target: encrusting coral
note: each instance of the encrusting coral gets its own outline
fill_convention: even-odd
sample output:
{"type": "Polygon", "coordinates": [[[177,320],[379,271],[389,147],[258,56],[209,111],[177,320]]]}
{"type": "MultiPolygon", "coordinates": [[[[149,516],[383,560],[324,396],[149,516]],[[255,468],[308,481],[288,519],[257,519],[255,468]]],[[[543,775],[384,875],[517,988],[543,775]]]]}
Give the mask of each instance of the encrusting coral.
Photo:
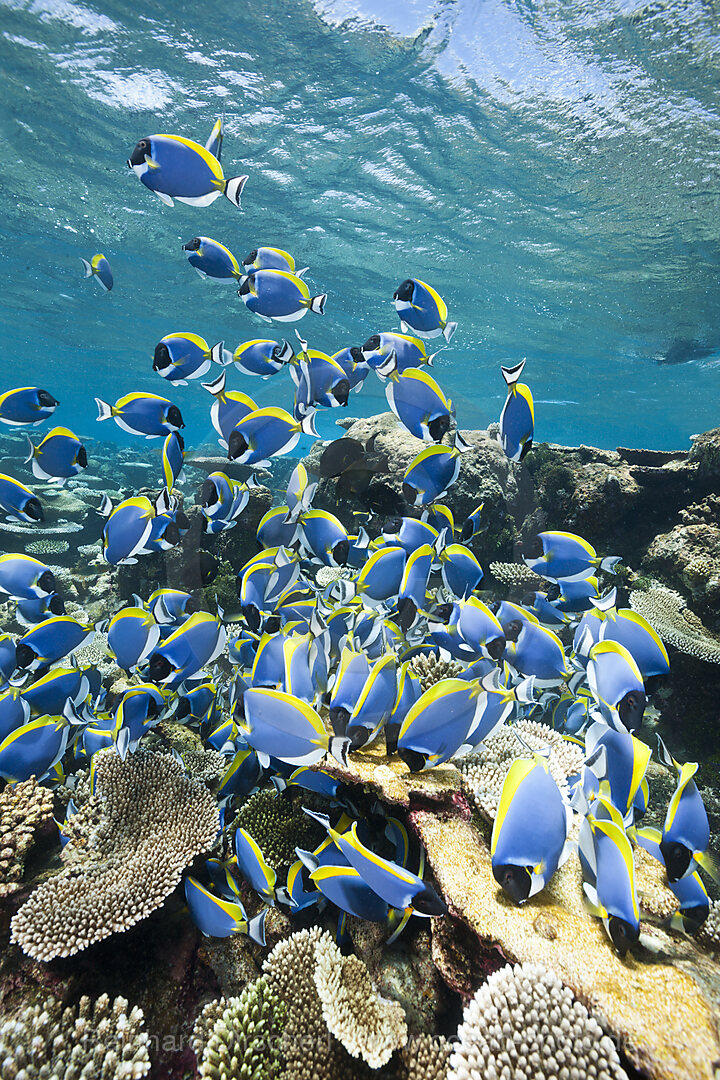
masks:
{"type": "Polygon", "coordinates": [[[204,1080],[270,1080],[277,1076],[280,1065],[280,1046],[285,1010],[276,992],[270,987],[266,978],[262,977],[246,987],[240,996],[211,1002],[202,1011],[193,1029],[192,1045],[198,1060],[200,1077],[204,1080]]]}
{"type": "Polygon", "coordinates": [[[423,692],[427,690],[436,683],[443,679],[457,677],[463,670],[463,666],[455,660],[443,660],[436,653],[432,652],[427,654],[419,654],[410,661],[410,669],[419,678],[423,692]]]}
{"type": "Polygon", "coordinates": [[[395,1003],[381,1001],[374,993],[365,966],[355,957],[343,958],[327,933],[316,927],[297,932],[274,947],[263,965],[263,973],[286,1007],[287,1017],[281,1050],[284,1065],[279,1080],[357,1080],[374,1074],[364,1062],[386,1062],[395,1048],[405,1043],[403,1009],[395,1003]],[[345,971],[346,959],[351,959],[355,962],[345,971]],[[359,1062],[352,1054],[365,1060],[359,1062]],[[341,1042],[331,1030],[341,1037],[341,1042]]]}
{"type": "Polygon", "coordinates": [[[39,1004],[25,1008],[14,1017],[0,1023],[0,1077],[4,1080],[138,1080],[148,1074],[150,1067],[148,1048],[149,1038],[145,1030],[142,1010],[134,1006],[128,1013],[128,1002],[119,996],[111,1003],[106,993],[92,1003],[88,997],[82,997],[78,1005],[64,1008],[52,997],[39,1004]]]}
{"type": "Polygon", "coordinates": [[[540,964],[527,963],[515,966],[508,965],[491,975],[466,1008],[458,1033],[459,1043],[451,1053],[448,1080],[568,1080],[628,1080],[612,1040],[558,977],[540,964]]]}
{"type": "Polygon", "coordinates": [[[698,617],[688,608],[686,600],[678,593],[657,581],[653,581],[648,589],[631,591],[629,600],[631,608],[646,619],[664,642],[687,654],[710,663],[720,663],[720,639],[709,631],[698,617]]]}
{"type": "Polygon", "coordinates": [[[531,757],[534,751],[549,748],[548,764],[550,772],[561,790],[567,793],[567,778],[579,772],[583,762],[583,752],[581,747],[564,739],[560,733],[537,721],[521,720],[516,724],[502,728],[498,733],[486,739],[480,750],[460,760],[459,766],[467,790],[482,813],[492,820],[497,810],[505,777],[515,759],[531,757]]]}
{"type": "Polygon", "coordinates": [[[7,786],[0,795],[0,897],[7,896],[18,890],[23,874],[25,857],[32,846],[37,832],[53,820],[53,796],[50,790],[41,786],[32,777],[26,781],[7,786]]]}
{"type": "Polygon", "coordinates": [[[34,959],[47,961],[59,956],[70,956],[111,935],[128,929],[162,904],[179,882],[183,871],[195,856],[211,848],[219,827],[216,803],[204,784],[185,776],[181,765],[170,756],[140,749],[123,762],[112,748],[97,753],[94,759],[95,794],[69,821],[66,830],[70,838],[62,852],[65,869],[39,886],[11,920],[12,940],[34,959]]]}

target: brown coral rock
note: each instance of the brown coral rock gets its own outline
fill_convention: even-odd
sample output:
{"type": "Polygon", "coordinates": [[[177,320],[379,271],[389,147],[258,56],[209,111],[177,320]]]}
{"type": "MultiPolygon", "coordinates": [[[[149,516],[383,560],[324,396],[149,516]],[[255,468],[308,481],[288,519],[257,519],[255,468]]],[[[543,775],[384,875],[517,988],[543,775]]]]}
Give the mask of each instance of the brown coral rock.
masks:
{"type": "Polygon", "coordinates": [[[50,790],[40,786],[32,776],[27,781],[7,786],[0,795],[0,898],[18,891],[23,874],[25,858],[33,845],[37,832],[53,820],[53,796],[50,790]]]}

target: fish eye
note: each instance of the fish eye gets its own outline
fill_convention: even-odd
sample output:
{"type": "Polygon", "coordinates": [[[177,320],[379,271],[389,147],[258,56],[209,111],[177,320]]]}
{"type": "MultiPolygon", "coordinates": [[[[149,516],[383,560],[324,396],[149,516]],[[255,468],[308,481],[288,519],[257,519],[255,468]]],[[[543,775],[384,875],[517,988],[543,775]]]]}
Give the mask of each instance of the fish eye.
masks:
{"type": "Polygon", "coordinates": [[[352,359],[356,364],[364,363],[364,358],[362,350],[356,346],[352,346],[349,351],[352,359]]]}
{"type": "Polygon", "coordinates": [[[42,389],[38,391],[38,402],[40,406],[48,408],[56,407],[59,403],[48,391],[42,389]]]}
{"type": "Polygon", "coordinates": [[[252,265],[256,261],[258,254],[258,249],[253,249],[246,257],[243,261],[243,265],[252,265]]]}
{"type": "Polygon", "coordinates": [[[608,920],[608,931],[616,949],[621,956],[624,956],[630,945],[637,941],[639,936],[639,928],[632,927],[627,921],[615,916],[611,916],[608,920]]]}
{"type": "Polygon", "coordinates": [[[430,887],[426,885],[421,892],[419,892],[413,897],[412,904],[413,909],[421,914],[429,916],[438,916],[447,914],[447,907],[441,897],[430,887]]]}

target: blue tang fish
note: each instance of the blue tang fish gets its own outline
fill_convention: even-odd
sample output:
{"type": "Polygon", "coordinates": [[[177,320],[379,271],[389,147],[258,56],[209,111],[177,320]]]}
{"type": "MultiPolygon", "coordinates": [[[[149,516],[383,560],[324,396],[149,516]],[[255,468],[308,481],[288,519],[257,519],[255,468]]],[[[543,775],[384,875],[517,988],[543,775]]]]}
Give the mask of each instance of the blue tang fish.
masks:
{"type": "Polygon", "coordinates": [[[259,247],[251,251],[243,260],[243,266],[247,271],[273,269],[287,271],[301,278],[306,272],[308,267],[296,270],[295,261],[292,255],[282,249],[274,247],[259,247]]]}
{"type": "Polygon", "coordinates": [[[274,907],[275,897],[276,875],[274,870],[268,865],[263,854],[254,838],[245,829],[239,828],[235,830],[234,847],[238,868],[243,876],[266,904],[274,907]]]}
{"type": "Polygon", "coordinates": [[[409,555],[421,545],[429,545],[433,547],[438,539],[439,533],[434,527],[424,521],[415,518],[398,516],[386,519],[383,525],[383,539],[388,544],[402,546],[409,555]]]}
{"type": "Polygon", "coordinates": [[[93,627],[84,625],[70,616],[53,616],[24,635],[16,644],[17,665],[20,670],[34,670],[59,660],[88,640],[89,636],[94,634],[93,627]]]}
{"type": "Polygon", "coordinates": [[[468,751],[473,746],[472,735],[481,701],[482,686],[480,682],[469,682],[454,678],[447,678],[439,681],[423,693],[409,708],[404,718],[398,735],[397,746],[399,755],[413,773],[434,767],[468,751]]]}
{"type": "Polygon", "coordinates": [[[296,445],[302,432],[318,438],[312,411],[300,421],[296,421],[286,410],[276,407],[268,407],[259,409],[247,415],[238,422],[230,433],[228,440],[228,458],[242,464],[259,465],[272,457],[289,453],[296,445]]]}
{"type": "Polygon", "coordinates": [[[600,640],[616,641],[625,647],[632,655],[644,679],[669,672],[669,659],[664,644],[648,622],[638,613],[630,609],[613,609],[606,611],[600,633],[600,640]]]}
{"type": "Polygon", "coordinates": [[[348,556],[350,543],[347,531],[340,521],[328,511],[312,509],[301,515],[299,535],[303,548],[326,566],[344,566],[348,556]]]}
{"type": "Polygon", "coordinates": [[[185,895],[192,919],[205,936],[216,937],[228,937],[236,933],[247,935],[251,940],[264,947],[265,943],[264,922],[268,909],[263,909],[258,915],[249,920],[239,897],[232,901],[215,896],[193,877],[188,876],[185,881],[185,895]]]}
{"type": "Polygon", "coordinates": [[[388,545],[377,550],[369,557],[356,579],[356,589],[366,605],[376,607],[382,602],[397,595],[401,584],[407,556],[403,548],[396,545],[388,545]]]}
{"type": "Polygon", "coordinates": [[[44,515],[39,498],[26,486],[8,475],[0,473],[0,509],[10,521],[15,520],[29,523],[43,521],[44,515]]]}
{"type": "Polygon", "coordinates": [[[148,611],[159,625],[170,625],[177,624],[198,609],[197,601],[186,591],[167,588],[161,588],[152,593],[148,600],[148,611]]]}
{"type": "Polygon", "coordinates": [[[52,415],[59,403],[48,391],[37,387],[22,387],[6,391],[0,395],[0,422],[12,426],[36,426],[42,423],[52,415]]]}
{"type": "Polygon", "coordinates": [[[227,450],[229,435],[239,421],[258,409],[257,403],[250,397],[238,391],[226,390],[226,373],[224,370],[217,379],[210,383],[201,384],[215,399],[210,411],[212,425],[220,436],[219,443],[223,449],[227,450]]]}
{"type": "Polygon", "coordinates": [[[437,558],[440,563],[442,580],[445,587],[451,594],[460,599],[464,599],[470,596],[478,587],[483,578],[483,571],[477,559],[471,550],[462,543],[450,543],[445,546],[439,545],[437,558]]]}
{"type": "Polygon", "coordinates": [[[60,668],[52,669],[21,692],[24,699],[33,715],[62,715],[68,701],[78,709],[87,698],[89,693],[90,685],[87,675],[77,667],[60,668]]]}
{"type": "Polygon", "coordinates": [[[162,437],[179,430],[185,426],[179,408],[167,399],[156,395],[141,392],[124,395],[112,406],[98,398],[94,398],[98,408],[98,421],[113,418],[118,426],[129,433],[143,435],[147,438],[162,437]]]}
{"type": "Polygon", "coordinates": [[[350,740],[350,748],[355,751],[373,742],[384,726],[393,709],[397,694],[396,655],[392,652],[388,651],[377,660],[368,674],[343,731],[335,728],[337,734],[347,735],[350,740]]]}
{"type": "Polygon", "coordinates": [[[553,580],[564,579],[577,580],[589,577],[596,567],[611,573],[621,558],[615,556],[599,557],[593,547],[581,537],[575,534],[559,531],[549,531],[538,534],[522,547],[522,557],[528,567],[540,576],[553,580]]]}
{"type": "Polygon", "coordinates": [[[393,412],[408,431],[417,438],[438,443],[449,430],[455,407],[428,372],[421,368],[408,368],[402,375],[389,371],[389,381],[386,387],[386,397],[393,412]]]}
{"type": "Polygon", "coordinates": [[[626,730],[633,731],[641,726],[647,699],[641,674],[632,656],[625,647],[614,641],[600,641],[590,649],[587,667],[587,678],[589,687],[607,722],[617,727],[617,717],[626,730]]]}
{"type": "Polygon", "coordinates": [[[236,520],[245,508],[249,500],[249,488],[247,484],[234,481],[222,472],[215,472],[208,475],[203,483],[200,495],[201,511],[205,519],[205,532],[216,533],[234,527],[236,520]]]}
{"type": "Polygon", "coordinates": [[[632,824],[634,815],[634,804],[645,777],[651,756],[651,748],[628,732],[617,731],[603,723],[595,722],[588,729],[585,736],[585,770],[594,774],[582,784],[589,799],[594,796],[603,780],[607,783],[609,800],[618,811],[624,825],[632,824]]]}
{"type": "Polygon", "coordinates": [[[508,395],[501,414],[499,436],[503,451],[510,460],[517,462],[522,461],[532,447],[534,428],[534,407],[532,394],[528,386],[518,381],[527,361],[523,361],[511,368],[502,367],[501,371],[508,389],[508,395]]]}
{"type": "Polygon", "coordinates": [[[285,339],[281,343],[268,339],[253,339],[239,345],[233,355],[233,362],[238,370],[248,375],[261,377],[266,379],[281,370],[283,366],[290,362],[295,355],[291,345],[285,339]]]}
{"type": "Polygon", "coordinates": [[[670,924],[672,928],[694,936],[708,917],[710,906],[710,900],[703,882],[699,875],[696,871],[668,885],[681,906],[671,917],[670,924]]]}
{"type": "Polygon", "coordinates": [[[527,676],[534,675],[538,685],[547,686],[556,684],[571,674],[566,661],[563,644],[553,632],[533,621],[514,620],[503,626],[507,642],[503,657],[520,673],[527,676]]]}
{"type": "Polygon", "coordinates": [[[429,506],[445,496],[458,477],[461,463],[460,455],[471,448],[456,431],[454,444],[452,448],[440,445],[430,446],[421,451],[410,464],[403,477],[402,486],[403,497],[412,507],[429,506]]]}
{"type": "Polygon", "coordinates": [[[289,506],[283,505],[271,509],[264,514],[259,523],[256,532],[257,541],[264,547],[274,547],[289,546],[295,539],[297,532],[297,525],[293,522],[287,520],[290,510],[289,506]]]}
{"type": "Polygon", "coordinates": [[[149,684],[136,684],[125,692],[118,706],[115,716],[115,740],[120,757],[124,758],[127,752],[136,748],[142,736],[159,721],[166,701],[156,687],[149,684]]]}
{"type": "Polygon", "coordinates": [[[393,294],[393,300],[401,321],[401,329],[404,334],[409,328],[422,337],[433,338],[441,335],[449,342],[457,328],[457,323],[447,321],[448,310],[445,302],[433,287],[417,279],[405,279],[393,294]]]}
{"type": "Polygon", "coordinates": [[[318,350],[307,348],[307,343],[301,340],[302,351],[298,353],[290,368],[290,373],[296,388],[294,414],[297,420],[314,405],[330,408],[347,406],[350,390],[350,383],[343,367],[328,355],[318,350]]]}
{"type": "Polygon", "coordinates": [[[25,460],[26,464],[31,462],[34,476],[38,479],[49,481],[62,486],[66,480],[78,474],[80,470],[86,468],[88,462],[86,450],[78,436],[65,427],[54,427],[36,447],[28,437],[28,456],[25,460]]]}
{"type": "Polygon", "coordinates": [[[286,270],[267,269],[254,271],[242,279],[237,293],[249,309],[265,319],[287,322],[300,320],[309,310],[323,315],[327,294],[311,296],[307,284],[300,278],[286,270]]]}
{"type": "Polygon", "coordinates": [[[221,340],[211,347],[201,336],[188,332],[176,332],[165,336],[155,347],[153,359],[153,370],[168,381],[179,386],[186,385],[188,380],[204,376],[210,368],[212,362],[224,366],[231,361],[231,354],[224,349],[224,344],[221,340]]]}
{"type": "Polygon", "coordinates": [[[148,675],[153,682],[165,684],[174,689],[182,682],[216,659],[223,650],[226,640],[226,630],[214,616],[205,611],[196,611],[185,620],[172,634],[159,644],[148,660],[148,675]]]}
{"type": "Polygon", "coordinates": [[[194,238],[182,246],[182,250],[188,252],[187,259],[201,277],[209,277],[217,279],[238,279],[243,275],[236,258],[229,249],[219,242],[207,237],[202,236],[194,238]]]}
{"type": "Polygon", "coordinates": [[[425,609],[428,581],[435,556],[435,549],[428,544],[422,544],[406,556],[406,561],[398,592],[398,619],[400,627],[404,632],[408,631],[415,621],[418,611],[425,609]]]}
{"type": "Polygon", "coordinates": [[[172,492],[177,482],[182,482],[185,478],[183,469],[184,461],[184,439],[178,432],[171,432],[164,441],[162,451],[163,483],[168,492],[172,492]]]}
{"type": "Polygon", "coordinates": [[[409,367],[417,368],[423,365],[431,365],[436,353],[428,356],[424,343],[419,337],[394,332],[384,332],[371,336],[362,347],[361,355],[370,368],[377,370],[394,352],[396,360],[397,370],[401,374],[409,367]]]}
{"type": "Polygon", "coordinates": [[[343,369],[350,390],[356,389],[362,384],[369,373],[370,369],[368,365],[364,360],[362,352],[356,347],[347,347],[333,354],[331,359],[343,369]]]}
{"type": "Polygon", "coordinates": [[[633,854],[631,845],[624,831],[616,821],[587,815],[582,822],[579,840],[579,849],[585,877],[584,889],[590,911],[602,920],[609,936],[620,955],[625,955],[628,948],[639,939],[639,911],[635,887],[633,854]]]}
{"type": "Polygon", "coordinates": [[[99,253],[92,257],[89,262],[81,257],[80,261],[82,262],[85,273],[85,278],[93,278],[105,292],[112,290],[114,282],[113,276],[109,262],[103,254],[99,253]]]}
{"type": "Polygon", "coordinates": [[[530,759],[516,759],[506,775],[493,827],[491,842],[492,871],[496,881],[516,903],[521,904],[544,887],[569,853],[566,843],[569,820],[571,813],[550,773],[546,759],[538,753],[530,759]]]}
{"type": "Polygon", "coordinates": [[[160,638],[160,627],[150,613],[139,607],[125,607],[114,615],[109,622],[107,632],[108,646],[115,656],[118,666],[127,671],[132,671],[147,658],[154,649],[160,638]]]}
{"type": "Polygon", "coordinates": [[[33,775],[40,781],[46,778],[64,755],[70,734],[70,727],[64,716],[42,716],[29,721],[6,736],[0,743],[0,776],[9,781],[23,782],[33,775]]]}
{"type": "Polygon", "coordinates": [[[248,742],[258,753],[261,759],[272,756],[294,765],[310,765],[318,763],[327,752],[345,764],[349,742],[347,738],[329,735],[320,717],[310,705],[284,692],[267,688],[252,688],[246,691],[244,698],[245,721],[242,730],[248,742]]]}
{"type": "Polygon", "coordinates": [[[39,598],[20,600],[17,605],[15,615],[19,624],[26,627],[33,626],[52,615],[65,615],[65,607],[63,599],[58,593],[54,593],[39,598]]]}
{"type": "Polygon", "coordinates": [[[102,504],[101,512],[106,512],[108,517],[104,527],[102,552],[104,560],[112,565],[136,563],[135,555],[143,550],[152,530],[152,522],[155,515],[155,506],[144,496],[137,496],[120,502],[113,510],[110,500],[102,504]]]}
{"type": "Polygon", "coordinates": [[[30,705],[18,688],[13,687],[0,692],[0,741],[4,740],[14,731],[20,728],[29,721],[31,712],[30,705]]]}
{"type": "Polygon", "coordinates": [[[54,574],[46,564],[26,554],[7,554],[0,555],[0,592],[18,600],[47,597],[55,591],[56,585],[54,574]]]}
{"type": "Polygon", "coordinates": [[[248,177],[240,175],[225,178],[220,162],[209,150],[195,142],[180,136],[158,134],[143,138],[136,145],[127,163],[144,185],[154,192],[163,203],[172,207],[174,199],[196,206],[205,206],[213,202],[219,195],[224,194],[233,205],[239,207],[241,194],[248,177]]]}

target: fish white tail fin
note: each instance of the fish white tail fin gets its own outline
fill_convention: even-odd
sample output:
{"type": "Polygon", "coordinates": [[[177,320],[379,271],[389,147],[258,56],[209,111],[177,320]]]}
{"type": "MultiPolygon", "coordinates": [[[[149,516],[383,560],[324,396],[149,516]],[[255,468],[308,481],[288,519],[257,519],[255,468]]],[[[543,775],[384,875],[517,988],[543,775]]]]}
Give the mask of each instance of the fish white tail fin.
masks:
{"type": "Polygon", "coordinates": [[[447,322],[443,330],[443,336],[448,343],[453,336],[457,328],[457,322],[447,322]]]}
{"type": "Polygon", "coordinates": [[[322,315],[324,314],[324,309],[327,298],[327,294],[321,294],[311,297],[308,305],[310,311],[322,315]]]}
{"type": "Polygon", "coordinates": [[[617,596],[617,589],[613,588],[601,597],[597,598],[590,597],[590,602],[597,610],[605,612],[610,610],[616,606],[617,596]]]}
{"type": "Polygon", "coordinates": [[[350,748],[350,739],[347,737],[334,736],[329,739],[328,748],[328,752],[340,763],[347,767],[347,755],[350,748]]]}
{"type": "Polygon", "coordinates": [[[264,908],[259,914],[248,921],[248,936],[251,940],[264,947],[266,943],[265,936],[264,924],[268,908],[264,908]]]}
{"type": "Polygon", "coordinates": [[[224,194],[232,204],[239,208],[241,205],[241,194],[248,179],[247,175],[235,176],[229,178],[225,181],[224,194]]]}
{"type": "Polygon", "coordinates": [[[92,266],[88,261],[81,257],[80,260],[82,262],[84,269],[84,277],[87,278],[92,276],[93,272],[92,266]]]}
{"type": "Polygon", "coordinates": [[[31,439],[26,435],[28,455],[24,461],[24,464],[27,464],[32,461],[36,453],[36,449],[31,439]]]}
{"type": "Polygon", "coordinates": [[[112,418],[113,414],[113,407],[99,398],[94,398],[98,409],[98,415],[97,420],[101,421],[112,418]]]}
{"type": "Polygon", "coordinates": [[[473,448],[469,443],[464,440],[460,433],[459,429],[456,429],[454,437],[454,448],[461,454],[471,451],[473,448]]]}
{"type": "Polygon", "coordinates": [[[281,348],[276,358],[279,363],[286,364],[291,362],[295,355],[292,347],[287,340],[283,339],[281,348]]]}
{"type": "Polygon", "coordinates": [[[301,431],[305,434],[309,435],[315,438],[319,437],[318,433],[315,426],[315,416],[316,410],[314,409],[302,418],[300,422],[301,431]]]}
{"type": "Polygon", "coordinates": [[[232,355],[228,351],[224,349],[224,341],[219,341],[213,345],[210,351],[210,357],[213,362],[223,367],[227,366],[232,360],[232,355]]]}
{"type": "Polygon", "coordinates": [[[518,364],[510,368],[501,367],[501,371],[504,379],[508,387],[514,386],[519,379],[525,366],[526,360],[524,359],[518,364]]]}
{"type": "Polygon", "coordinates": [[[526,704],[535,704],[534,694],[535,676],[531,676],[522,680],[515,688],[515,696],[518,702],[526,704]]]}
{"type": "Polygon", "coordinates": [[[622,557],[618,556],[610,556],[602,559],[600,565],[601,569],[609,573],[615,573],[615,566],[620,562],[622,557]]]}
{"type": "Polygon", "coordinates": [[[214,396],[219,396],[224,392],[226,381],[226,372],[222,371],[218,378],[211,382],[203,383],[200,385],[214,396]]]}

